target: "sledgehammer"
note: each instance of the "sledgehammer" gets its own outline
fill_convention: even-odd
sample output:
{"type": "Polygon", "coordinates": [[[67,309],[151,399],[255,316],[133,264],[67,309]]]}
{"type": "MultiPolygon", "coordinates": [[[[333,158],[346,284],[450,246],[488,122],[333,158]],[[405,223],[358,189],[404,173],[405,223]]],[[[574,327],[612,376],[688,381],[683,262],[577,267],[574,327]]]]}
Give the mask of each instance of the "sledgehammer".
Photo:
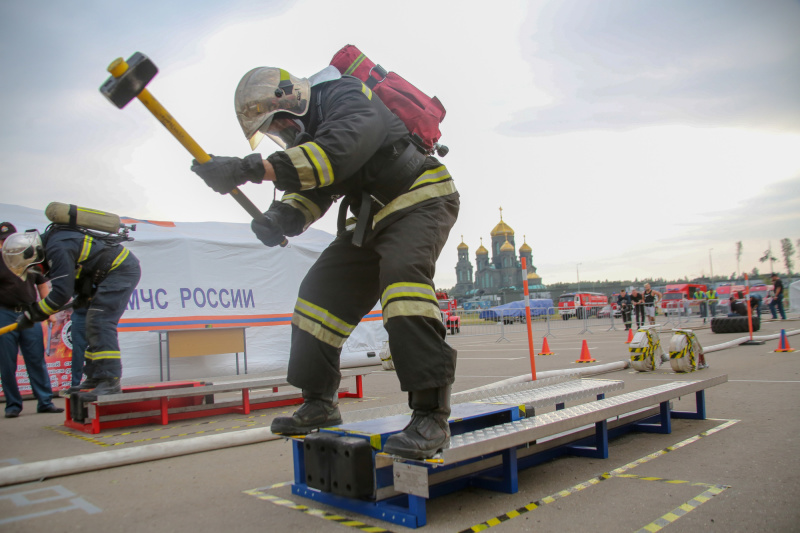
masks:
{"type": "MultiPolygon", "coordinates": [[[[112,75],[100,88],[100,92],[121,110],[134,98],[138,98],[144,105],[191,154],[201,165],[212,159],[156,99],[149,93],[146,86],[159,71],[151,60],[143,54],[136,52],[126,61],[121,58],[117,58],[106,68],[112,75]]],[[[236,187],[228,193],[248,212],[252,218],[261,222],[266,220],[262,212],[236,187]]],[[[285,246],[289,243],[285,238],[280,246],[285,246]]]]}

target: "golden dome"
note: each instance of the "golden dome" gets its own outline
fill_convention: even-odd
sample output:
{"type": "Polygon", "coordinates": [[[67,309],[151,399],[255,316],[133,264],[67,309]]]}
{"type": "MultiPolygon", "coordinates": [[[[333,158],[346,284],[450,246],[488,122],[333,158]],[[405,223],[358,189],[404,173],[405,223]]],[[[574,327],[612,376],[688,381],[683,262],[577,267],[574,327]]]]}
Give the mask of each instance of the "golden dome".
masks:
{"type": "Polygon", "coordinates": [[[540,277],[536,272],[530,272],[527,277],[529,280],[536,279],[541,279],[541,275],[540,277]]]}
{"type": "Polygon", "coordinates": [[[502,208],[500,208],[500,221],[494,228],[491,233],[491,237],[495,237],[499,235],[506,235],[506,237],[510,235],[514,235],[514,230],[504,222],[502,218],[502,208]]]}
{"type": "Polygon", "coordinates": [[[524,237],[523,235],[524,239],[523,245],[519,248],[520,253],[528,253],[532,252],[532,248],[525,242],[525,235],[524,237]]]}
{"type": "Polygon", "coordinates": [[[488,250],[484,247],[482,243],[482,238],[481,240],[481,244],[477,250],[476,251],[476,255],[488,255],[488,250]]]}
{"type": "Polygon", "coordinates": [[[514,252],[514,248],[513,247],[507,239],[502,246],[500,248],[500,252],[514,252]]]}
{"type": "Polygon", "coordinates": [[[491,236],[494,237],[500,235],[514,235],[514,230],[504,222],[501,217],[501,220],[494,228],[491,232],[491,236]]]}
{"type": "Polygon", "coordinates": [[[458,250],[468,250],[468,245],[465,244],[463,240],[463,234],[462,237],[462,241],[457,247],[458,250]]]}

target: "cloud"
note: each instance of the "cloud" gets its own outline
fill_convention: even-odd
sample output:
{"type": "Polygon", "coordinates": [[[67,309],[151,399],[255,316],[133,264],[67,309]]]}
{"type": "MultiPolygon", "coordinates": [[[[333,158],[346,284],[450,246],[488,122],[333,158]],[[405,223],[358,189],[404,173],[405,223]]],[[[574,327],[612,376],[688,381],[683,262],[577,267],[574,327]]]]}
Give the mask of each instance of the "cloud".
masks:
{"type": "Polygon", "coordinates": [[[800,38],[800,2],[787,0],[765,3],[720,0],[708,1],[637,2],[626,0],[606,2],[571,1],[550,3],[543,11],[533,13],[522,28],[523,52],[537,83],[552,95],[550,104],[521,109],[499,129],[509,135],[540,135],[592,129],[623,130],[652,125],[689,124],[696,126],[750,127],[777,130],[800,131],[800,38]]]}

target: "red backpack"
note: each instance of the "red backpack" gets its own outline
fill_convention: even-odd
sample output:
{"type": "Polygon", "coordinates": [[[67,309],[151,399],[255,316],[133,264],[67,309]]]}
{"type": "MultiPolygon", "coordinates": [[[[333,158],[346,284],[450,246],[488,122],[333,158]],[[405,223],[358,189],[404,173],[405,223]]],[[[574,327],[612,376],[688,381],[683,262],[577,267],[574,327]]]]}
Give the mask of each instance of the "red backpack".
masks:
{"type": "Polygon", "coordinates": [[[384,104],[403,121],[411,134],[414,141],[431,154],[435,150],[439,156],[445,156],[449,150],[446,146],[441,145],[437,142],[441,136],[439,125],[445,117],[446,110],[436,96],[431,98],[396,73],[387,71],[367,58],[359,49],[352,45],[347,45],[336,53],[330,64],[334,66],[344,75],[351,75],[361,80],[376,93],[384,104]]]}

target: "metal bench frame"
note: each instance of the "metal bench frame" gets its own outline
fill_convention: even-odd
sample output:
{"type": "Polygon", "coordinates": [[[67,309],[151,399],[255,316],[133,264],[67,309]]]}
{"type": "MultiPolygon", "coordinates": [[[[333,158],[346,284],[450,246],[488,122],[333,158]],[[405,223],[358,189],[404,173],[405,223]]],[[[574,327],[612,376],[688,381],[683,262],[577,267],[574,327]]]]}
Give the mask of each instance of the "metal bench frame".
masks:
{"type": "MultiPolygon", "coordinates": [[[[302,403],[302,394],[295,389],[278,395],[278,389],[289,385],[285,376],[255,378],[208,383],[195,383],[191,386],[186,386],[186,382],[175,388],[169,388],[168,382],[158,384],[153,390],[149,390],[102,396],[87,404],[88,424],[73,421],[69,400],[67,403],[65,426],[95,435],[105,429],[147,424],[157,424],[166,425],[172,421],[234,413],[249,414],[253,410],[277,407],[302,403]],[[130,405],[130,412],[108,414],[105,406],[130,405]],[[241,398],[217,402],[215,395],[238,392],[241,398]],[[171,399],[195,399],[198,403],[194,405],[186,402],[170,402],[171,399]],[[255,396],[254,391],[268,389],[272,391],[255,396]],[[152,408],[157,403],[158,409],[152,408]]],[[[343,378],[355,377],[355,391],[345,387],[339,389],[339,398],[363,398],[363,376],[371,373],[373,369],[353,368],[340,371],[343,378]]]]}
{"type": "MultiPolygon", "coordinates": [[[[511,421],[466,432],[452,437],[450,447],[429,461],[415,461],[376,452],[374,456],[376,486],[380,487],[386,465],[391,465],[392,487],[377,488],[375,500],[356,500],[309,488],[304,482],[305,478],[302,439],[294,439],[295,481],[291,488],[294,494],[407,527],[414,528],[426,525],[426,500],[472,486],[511,494],[518,491],[518,471],[564,454],[607,459],[609,436],[632,430],[665,433],[671,433],[671,418],[706,419],[705,389],[727,382],[727,375],[706,380],[672,382],[606,399],[603,393],[597,393],[597,400],[567,408],[554,391],[560,384],[546,384],[536,392],[543,401],[531,400],[530,406],[543,406],[544,398],[556,405],[555,411],[525,418],[512,417],[511,421]],[[691,394],[695,396],[695,411],[685,412],[671,411],[670,401],[691,394]]],[[[481,403],[496,399],[494,394],[481,403]]],[[[331,431],[340,432],[342,427],[331,431]]]]}

